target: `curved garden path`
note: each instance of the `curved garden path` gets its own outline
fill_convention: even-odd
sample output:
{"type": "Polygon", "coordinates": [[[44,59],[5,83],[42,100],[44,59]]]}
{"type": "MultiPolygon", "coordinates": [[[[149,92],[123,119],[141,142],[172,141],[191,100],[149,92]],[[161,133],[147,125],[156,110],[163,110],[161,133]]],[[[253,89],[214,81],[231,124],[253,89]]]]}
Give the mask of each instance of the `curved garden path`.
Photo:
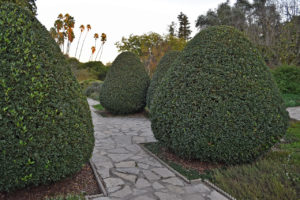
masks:
{"type": "Polygon", "coordinates": [[[141,149],[137,143],[153,142],[155,139],[151,130],[149,120],[141,117],[137,118],[131,117],[114,117],[104,118],[97,114],[92,106],[100,102],[88,99],[92,115],[96,140],[93,155],[91,160],[96,167],[97,172],[102,178],[109,197],[98,197],[93,200],[184,200],[228,200],[223,195],[203,183],[188,184],[165,167],[159,162],[141,149]]]}

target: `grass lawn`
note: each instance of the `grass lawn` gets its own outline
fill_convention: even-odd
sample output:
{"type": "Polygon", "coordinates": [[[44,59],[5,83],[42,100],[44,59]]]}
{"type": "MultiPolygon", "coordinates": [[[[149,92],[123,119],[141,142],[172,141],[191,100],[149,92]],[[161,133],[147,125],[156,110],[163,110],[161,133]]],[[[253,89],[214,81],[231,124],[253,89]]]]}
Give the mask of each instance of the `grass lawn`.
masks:
{"type": "Polygon", "coordinates": [[[101,104],[97,104],[97,105],[92,106],[96,109],[100,111],[104,111],[105,109],[101,104]]]}
{"type": "Polygon", "coordinates": [[[282,96],[284,100],[286,107],[291,107],[300,106],[300,94],[282,94],[282,96]]]}
{"type": "Polygon", "coordinates": [[[168,156],[164,156],[164,153],[161,153],[163,147],[156,143],[145,144],[145,147],[158,156],[176,170],[189,179],[206,178],[237,199],[250,200],[260,199],[267,200],[300,200],[300,122],[297,122],[290,125],[285,138],[285,142],[278,145],[263,157],[255,162],[250,164],[213,168],[213,167],[209,170],[199,171],[199,167],[195,169],[187,167],[186,163],[184,164],[180,161],[169,160],[168,156]]]}

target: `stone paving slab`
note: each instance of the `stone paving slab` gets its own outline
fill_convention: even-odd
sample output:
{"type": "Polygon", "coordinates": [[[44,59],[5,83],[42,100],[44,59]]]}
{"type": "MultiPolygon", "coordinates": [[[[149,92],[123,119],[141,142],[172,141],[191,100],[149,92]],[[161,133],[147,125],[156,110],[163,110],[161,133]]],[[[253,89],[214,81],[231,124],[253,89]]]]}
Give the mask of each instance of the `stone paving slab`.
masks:
{"type": "Polygon", "coordinates": [[[151,130],[151,125],[149,120],[143,117],[133,118],[135,117],[113,117],[105,118],[95,113],[95,109],[92,106],[100,103],[91,99],[88,99],[91,111],[95,133],[95,145],[91,161],[96,166],[97,172],[102,179],[108,193],[108,197],[98,197],[93,200],[226,200],[228,199],[212,188],[203,183],[197,183],[189,184],[185,182],[168,169],[160,164],[157,160],[142,150],[136,143],[140,143],[156,141],[151,130]]]}
{"type": "Polygon", "coordinates": [[[300,106],[296,107],[291,107],[287,108],[287,110],[289,113],[290,118],[295,120],[300,121],[300,106]]]}

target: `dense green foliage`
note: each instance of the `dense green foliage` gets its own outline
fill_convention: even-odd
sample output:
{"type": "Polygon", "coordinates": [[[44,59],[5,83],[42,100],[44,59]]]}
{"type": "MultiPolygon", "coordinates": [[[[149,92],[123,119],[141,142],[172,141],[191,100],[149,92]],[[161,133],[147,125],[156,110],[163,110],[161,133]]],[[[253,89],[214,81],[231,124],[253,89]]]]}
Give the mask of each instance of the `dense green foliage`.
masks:
{"type": "Polygon", "coordinates": [[[79,62],[76,58],[71,58],[67,57],[67,61],[69,66],[70,66],[73,73],[76,76],[77,80],[82,81],[93,79],[101,80],[103,81],[109,68],[109,67],[104,65],[103,63],[99,61],[95,61],[84,63],[79,62]]]}
{"type": "Polygon", "coordinates": [[[283,66],[278,67],[272,71],[273,75],[278,86],[278,87],[283,94],[300,94],[300,67],[294,66],[283,65],[283,66]]]}
{"type": "Polygon", "coordinates": [[[32,185],[44,184],[59,180],[80,170],[90,157],[94,146],[94,140],[92,122],[86,98],[82,95],[80,86],[73,75],[57,45],[48,32],[33,15],[17,6],[12,4],[1,4],[0,9],[0,100],[0,191],[8,191],[32,185]]]}
{"type": "Polygon", "coordinates": [[[78,70],[80,63],[76,58],[71,58],[67,56],[65,56],[68,66],[72,69],[71,70],[76,77],[77,77],[78,70]]]}
{"type": "Polygon", "coordinates": [[[218,5],[217,9],[207,11],[206,15],[200,15],[196,22],[196,26],[201,30],[211,26],[222,25],[232,26],[244,32],[261,52],[264,60],[270,66],[276,66],[282,64],[291,64],[300,65],[300,1],[290,0],[243,0],[236,0],[234,4],[229,1],[223,1],[225,2],[218,5]]]}
{"type": "Polygon", "coordinates": [[[202,31],[192,39],[165,75],[155,93],[150,108],[152,127],[153,132],[156,138],[172,151],[182,157],[210,161],[223,162],[228,164],[250,162],[271,148],[285,133],[287,125],[288,116],[284,106],[282,98],[269,70],[263,61],[258,51],[242,33],[231,27],[221,26],[206,29],[202,31]]]}
{"type": "Polygon", "coordinates": [[[300,151],[299,153],[300,145],[300,122],[292,124],[288,130],[284,143],[277,147],[276,151],[273,151],[269,153],[263,158],[254,163],[240,166],[230,167],[224,170],[218,170],[214,172],[213,180],[215,184],[238,199],[253,199],[276,200],[288,199],[291,200],[300,200],[300,151]]]}
{"type": "Polygon", "coordinates": [[[178,51],[170,51],[169,53],[168,51],[160,61],[156,68],[156,70],[153,75],[147,92],[147,105],[150,109],[150,104],[154,94],[155,90],[160,84],[160,82],[163,77],[171,65],[174,60],[179,56],[180,52],[178,51]]]}
{"type": "Polygon", "coordinates": [[[107,71],[108,71],[109,67],[107,67],[100,61],[92,61],[85,63],[81,63],[79,67],[82,69],[87,69],[92,73],[96,75],[98,79],[103,81],[105,79],[107,71]]]}
{"type": "Polygon", "coordinates": [[[122,41],[115,43],[116,46],[120,52],[124,52],[128,51],[133,53],[139,57],[146,67],[148,73],[151,77],[155,70],[158,63],[167,51],[173,50],[176,51],[180,51],[184,48],[186,44],[186,40],[183,38],[179,38],[173,35],[162,36],[156,33],[150,32],[152,33],[140,35],[135,35],[131,34],[128,38],[122,37],[122,41]]]}
{"type": "Polygon", "coordinates": [[[293,107],[300,106],[300,94],[282,94],[283,99],[285,103],[285,106],[288,107],[293,107]]]}
{"type": "Polygon", "coordinates": [[[192,32],[190,29],[190,24],[188,20],[188,17],[184,14],[181,12],[180,13],[177,17],[177,18],[179,22],[178,37],[181,38],[185,39],[186,41],[192,38],[190,36],[192,32]]]}
{"type": "MultiPolygon", "coordinates": [[[[300,65],[300,53],[299,55],[300,47],[300,8],[299,11],[299,15],[294,17],[289,21],[284,24],[281,31],[279,31],[280,33],[278,44],[278,56],[280,59],[281,63],[300,65]]],[[[300,1],[299,3],[299,9],[300,7],[300,1]]]]}
{"type": "Polygon", "coordinates": [[[116,114],[127,114],[136,112],[140,111],[145,107],[146,101],[146,95],[149,83],[149,78],[142,63],[139,60],[137,56],[132,53],[128,52],[124,52],[119,55],[112,64],[105,80],[102,86],[101,90],[100,101],[103,107],[104,107],[109,111],[116,114]]]}
{"type": "Polygon", "coordinates": [[[5,3],[12,3],[17,4],[17,5],[22,7],[26,9],[29,9],[32,13],[32,14],[36,15],[37,13],[37,8],[35,2],[37,0],[0,0],[0,4],[5,3]]]}
{"type": "Polygon", "coordinates": [[[86,95],[86,96],[95,100],[99,100],[100,91],[103,83],[103,81],[95,80],[86,80],[79,83],[81,84],[83,91],[84,95],[86,95]]]}

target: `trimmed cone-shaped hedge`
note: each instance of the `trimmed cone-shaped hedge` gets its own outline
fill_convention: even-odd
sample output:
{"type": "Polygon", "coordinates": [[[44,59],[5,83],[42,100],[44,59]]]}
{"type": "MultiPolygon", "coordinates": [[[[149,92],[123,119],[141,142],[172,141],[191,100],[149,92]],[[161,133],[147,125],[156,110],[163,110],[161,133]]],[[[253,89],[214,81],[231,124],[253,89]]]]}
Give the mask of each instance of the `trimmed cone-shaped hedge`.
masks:
{"type": "Polygon", "coordinates": [[[212,27],[202,31],[191,40],[178,58],[173,64],[163,79],[161,84],[156,91],[150,109],[151,115],[152,129],[156,138],[172,151],[182,157],[206,161],[221,162],[229,164],[248,162],[253,160],[271,148],[285,133],[287,126],[288,116],[277,87],[268,69],[258,51],[242,33],[231,27],[221,26],[212,27]]]}
{"type": "Polygon", "coordinates": [[[157,66],[156,70],[154,73],[147,92],[147,105],[149,109],[151,104],[151,103],[154,93],[156,89],[160,84],[161,79],[162,79],[174,61],[180,54],[180,52],[178,51],[169,51],[171,52],[167,52],[160,61],[158,65],[157,66]]]}
{"type": "Polygon", "coordinates": [[[137,56],[132,53],[128,52],[124,52],[119,55],[112,64],[108,72],[105,80],[102,86],[101,90],[100,101],[103,107],[112,113],[117,114],[127,114],[134,113],[140,111],[145,107],[146,101],[146,93],[148,88],[149,82],[149,77],[147,74],[143,65],[139,60],[137,56]]]}
{"type": "Polygon", "coordinates": [[[12,4],[1,4],[0,9],[0,132],[0,191],[10,191],[32,185],[44,184],[59,180],[80,170],[84,164],[88,162],[92,152],[94,144],[93,128],[88,104],[81,92],[81,88],[72,74],[59,48],[46,29],[31,13],[12,4]]]}

